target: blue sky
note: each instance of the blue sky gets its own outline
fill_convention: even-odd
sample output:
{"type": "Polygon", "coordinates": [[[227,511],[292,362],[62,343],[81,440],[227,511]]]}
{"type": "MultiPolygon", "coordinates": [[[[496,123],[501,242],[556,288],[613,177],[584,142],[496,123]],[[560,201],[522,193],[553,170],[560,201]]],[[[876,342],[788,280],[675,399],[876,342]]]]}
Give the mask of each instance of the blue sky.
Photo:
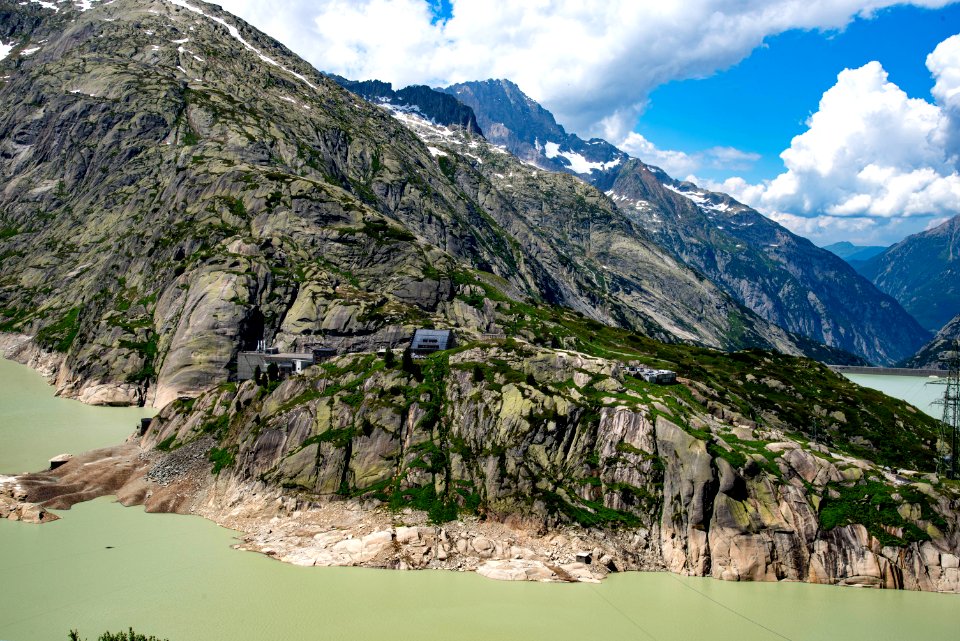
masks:
{"type": "MultiPolygon", "coordinates": [[[[649,105],[634,128],[659,147],[692,153],[715,146],[730,146],[762,156],[751,169],[733,172],[752,182],[772,178],[784,169],[779,154],[790,145],[790,139],[806,130],[805,120],[816,110],[822,94],[836,82],[838,73],[845,68],[857,68],[873,60],[880,61],[892,80],[910,96],[932,100],[930,91],[934,83],[924,61],[937,44],[960,31],[960,4],[937,10],[909,7],[883,8],[874,19],[858,18],[843,31],[824,32],[795,30],[767,38],[765,45],[731,68],[706,78],[668,82],[651,92],[649,105]]],[[[732,173],[708,165],[697,172],[697,176],[723,181],[732,173]]]]}

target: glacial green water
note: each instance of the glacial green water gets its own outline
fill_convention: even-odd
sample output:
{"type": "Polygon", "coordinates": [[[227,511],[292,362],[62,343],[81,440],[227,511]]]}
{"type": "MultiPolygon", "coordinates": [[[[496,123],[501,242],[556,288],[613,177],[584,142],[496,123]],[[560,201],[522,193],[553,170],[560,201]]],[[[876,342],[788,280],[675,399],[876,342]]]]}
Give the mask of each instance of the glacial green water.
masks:
{"type": "Polygon", "coordinates": [[[859,385],[879,390],[892,397],[905,400],[920,409],[937,418],[942,417],[942,409],[938,406],[933,405],[933,401],[942,398],[944,390],[943,386],[928,383],[936,379],[924,377],[898,376],[866,374],[845,374],[846,377],[859,385]]]}
{"type": "Polygon", "coordinates": [[[61,453],[76,453],[120,443],[135,430],[141,417],[153,416],[154,410],[148,408],[110,408],[89,406],[72,400],[54,397],[53,390],[40,375],[31,369],[11,361],[0,358],[0,474],[14,474],[45,469],[51,457],[61,453]]]}
{"type": "Polygon", "coordinates": [[[73,507],[61,520],[41,527],[0,521],[0,563],[4,598],[0,599],[0,639],[11,641],[63,640],[71,625],[88,634],[129,625],[177,641],[258,640],[294,641],[311,639],[452,641],[632,639],[746,641],[775,639],[836,640],[895,640],[956,637],[955,616],[960,596],[880,591],[797,584],[739,584],[661,574],[631,573],[612,577],[600,585],[555,585],[495,582],[475,575],[439,571],[403,572],[349,568],[300,568],[229,548],[234,533],[196,517],[145,514],[140,508],[125,508],[106,498],[73,507]]]}
{"type": "MultiPolygon", "coordinates": [[[[555,585],[494,582],[469,573],[383,571],[352,568],[303,568],[280,563],[261,555],[230,549],[236,534],[197,517],[149,514],[102,498],[59,513],[62,520],[39,526],[0,520],[0,641],[62,641],[71,627],[91,639],[106,629],[134,628],[177,641],[260,641],[337,640],[496,641],[624,639],[746,641],[771,639],[877,641],[928,638],[956,638],[955,614],[960,606],[960,596],[788,584],[732,583],[664,574],[630,573],[611,577],[600,585],[555,585]]],[[[59,441],[24,444],[18,441],[40,435],[42,424],[37,420],[35,429],[25,432],[0,431],[0,446],[6,449],[15,433],[17,455],[7,453],[13,469],[35,466],[30,462],[67,449],[59,441]]],[[[101,421],[109,422],[121,438],[128,433],[132,417],[124,410],[102,409],[101,421]]],[[[0,362],[0,389],[7,389],[30,371],[0,362]]],[[[38,417],[50,411],[46,404],[70,403],[83,412],[81,405],[53,398],[49,387],[32,400],[38,417]]],[[[10,403],[0,396],[0,426],[6,426],[14,413],[23,416],[24,402],[10,403]]]]}

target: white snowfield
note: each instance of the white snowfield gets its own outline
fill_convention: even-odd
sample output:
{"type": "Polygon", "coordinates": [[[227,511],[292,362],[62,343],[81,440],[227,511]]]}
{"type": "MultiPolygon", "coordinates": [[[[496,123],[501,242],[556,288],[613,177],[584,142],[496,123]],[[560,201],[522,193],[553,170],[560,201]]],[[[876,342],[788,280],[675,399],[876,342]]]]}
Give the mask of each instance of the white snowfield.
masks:
{"type": "Polygon", "coordinates": [[[606,163],[593,162],[589,161],[582,155],[572,151],[560,151],[560,147],[558,143],[552,142],[546,142],[544,146],[544,154],[546,158],[551,159],[558,157],[564,157],[569,163],[570,168],[576,173],[589,174],[593,170],[603,171],[618,166],[621,162],[622,158],[619,157],[606,163]]]}
{"type": "Polygon", "coordinates": [[[316,86],[300,74],[285,67],[278,62],[265,55],[243,38],[236,27],[230,24],[224,19],[206,14],[200,9],[187,3],[183,0],[167,0],[173,4],[179,6],[220,24],[225,27],[230,35],[239,42],[247,49],[254,53],[263,61],[282,70],[301,81],[312,89],[316,89],[316,86]]]}

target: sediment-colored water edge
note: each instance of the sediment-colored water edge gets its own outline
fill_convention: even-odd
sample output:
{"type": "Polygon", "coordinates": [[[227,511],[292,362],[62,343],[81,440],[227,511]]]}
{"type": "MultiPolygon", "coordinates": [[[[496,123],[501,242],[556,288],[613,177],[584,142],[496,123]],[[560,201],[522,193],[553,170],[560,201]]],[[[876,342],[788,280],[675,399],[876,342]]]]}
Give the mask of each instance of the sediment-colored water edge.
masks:
{"type": "Polygon", "coordinates": [[[878,390],[892,397],[905,400],[933,417],[938,418],[942,417],[942,407],[933,402],[942,398],[944,389],[942,385],[936,384],[937,378],[925,377],[865,374],[844,374],[844,376],[859,385],[878,390]]]}
{"type": "Polygon", "coordinates": [[[51,457],[61,453],[76,453],[120,443],[134,431],[141,418],[151,416],[156,412],[151,408],[126,407],[122,408],[91,406],[69,399],[54,397],[54,390],[41,375],[26,366],[0,358],[0,466],[0,474],[16,474],[44,469],[51,457]]]}
{"type": "Polygon", "coordinates": [[[508,583],[491,581],[467,572],[403,572],[357,568],[301,568],[230,548],[236,534],[198,517],[145,513],[139,508],[125,508],[105,497],[60,513],[62,520],[42,526],[0,521],[0,565],[3,569],[4,598],[0,602],[0,638],[10,641],[62,640],[71,626],[87,633],[130,626],[177,641],[339,639],[361,641],[369,639],[474,640],[627,638],[669,640],[710,639],[744,641],[779,638],[812,640],[901,639],[953,634],[957,595],[857,589],[787,583],[733,583],[656,573],[630,573],[612,576],[600,585],[508,583]]]}

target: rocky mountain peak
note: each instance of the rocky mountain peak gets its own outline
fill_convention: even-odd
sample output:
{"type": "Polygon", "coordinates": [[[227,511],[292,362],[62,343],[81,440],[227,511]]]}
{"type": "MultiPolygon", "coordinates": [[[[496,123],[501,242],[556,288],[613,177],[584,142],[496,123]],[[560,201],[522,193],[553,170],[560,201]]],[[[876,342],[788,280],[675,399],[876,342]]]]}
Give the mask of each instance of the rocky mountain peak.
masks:
{"type": "Polygon", "coordinates": [[[612,170],[625,160],[626,155],[602,139],[585,141],[575,134],[568,134],[551,113],[527,95],[514,83],[508,80],[488,80],[460,83],[441,89],[471,107],[478,116],[478,120],[491,141],[503,145],[521,159],[553,171],[560,171],[588,177],[601,189],[605,188],[612,170]]]}
{"type": "Polygon", "coordinates": [[[401,109],[412,110],[429,120],[439,125],[460,127],[472,134],[483,136],[482,131],[471,108],[450,95],[423,85],[409,86],[399,90],[393,90],[391,83],[376,80],[354,81],[330,73],[331,78],[345,88],[369,101],[392,106],[401,109]]]}
{"type": "Polygon", "coordinates": [[[527,161],[551,170],[574,174],[607,193],[619,209],[678,260],[699,271],[760,316],[788,330],[850,352],[872,362],[889,364],[904,358],[929,339],[929,334],[894,300],[880,292],[834,255],[823,250],[727,195],[701,189],[692,183],[677,181],[661,169],[632,158],[604,140],[585,141],[563,129],[542,106],[510,98],[516,86],[498,81],[459,84],[445,89],[472,107],[489,138],[527,161]],[[850,300],[861,301],[857,306],[848,305],[850,300]]]}

